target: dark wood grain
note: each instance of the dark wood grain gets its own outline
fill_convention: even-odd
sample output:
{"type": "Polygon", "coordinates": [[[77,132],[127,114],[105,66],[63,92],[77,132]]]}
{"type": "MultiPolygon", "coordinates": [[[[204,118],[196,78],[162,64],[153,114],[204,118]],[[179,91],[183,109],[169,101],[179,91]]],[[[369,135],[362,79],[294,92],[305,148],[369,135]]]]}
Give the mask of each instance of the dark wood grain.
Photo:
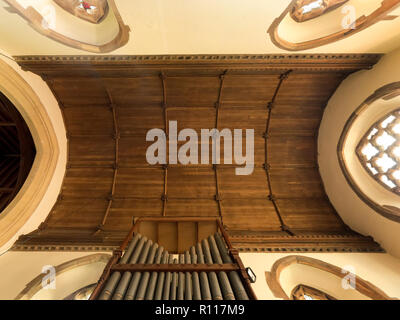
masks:
{"type": "MultiPolygon", "coordinates": [[[[41,243],[46,243],[46,230],[65,227],[87,231],[96,235],[127,232],[136,217],[196,218],[220,217],[229,232],[280,232],[290,229],[289,236],[298,232],[348,234],[349,230],[341,220],[325,195],[317,164],[317,133],[325,105],[342,80],[350,73],[372,66],[379,59],[379,55],[304,55],[292,56],[265,55],[261,56],[151,56],[57,57],[16,57],[21,67],[43,77],[55,93],[63,110],[69,142],[68,165],[60,198],[43,227],[41,243]],[[217,123],[218,129],[255,129],[255,166],[253,174],[246,176],[235,176],[235,166],[222,163],[214,167],[210,164],[151,166],[146,161],[146,149],[153,142],[146,142],[146,131],[155,128],[164,129],[167,123],[173,120],[178,121],[178,129],[191,128],[200,133],[200,129],[213,129],[217,123]],[[267,106],[274,101],[271,111],[267,106]],[[266,169],[269,175],[270,184],[267,179],[266,169]],[[266,133],[267,120],[270,125],[266,133]]],[[[162,238],[167,247],[176,248],[179,244],[173,235],[181,227],[167,223],[156,227],[149,225],[148,234],[162,238]]],[[[202,231],[203,226],[196,226],[197,238],[211,231],[202,231]]],[[[59,230],[59,240],[68,235],[59,230]]],[[[40,235],[35,234],[35,242],[39,243],[40,235]]],[[[189,232],[185,237],[190,238],[194,235],[189,232]]]]}

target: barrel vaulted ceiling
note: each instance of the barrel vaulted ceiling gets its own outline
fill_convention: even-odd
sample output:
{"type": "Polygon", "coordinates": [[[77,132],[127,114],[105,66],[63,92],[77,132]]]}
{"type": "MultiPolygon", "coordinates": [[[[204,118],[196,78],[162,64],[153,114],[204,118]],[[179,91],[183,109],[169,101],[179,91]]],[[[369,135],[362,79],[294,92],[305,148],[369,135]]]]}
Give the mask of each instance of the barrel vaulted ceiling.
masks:
{"type": "Polygon", "coordinates": [[[260,55],[252,56],[79,56],[16,57],[22,68],[40,75],[47,82],[57,99],[64,118],[68,141],[68,160],[66,174],[58,201],[39,230],[20,239],[19,244],[28,244],[72,241],[75,237],[97,245],[111,243],[124,237],[136,217],[169,217],[220,218],[235,242],[246,246],[244,238],[251,234],[257,237],[280,236],[286,241],[307,235],[333,237],[333,241],[355,242],[360,241],[369,246],[373,242],[352,232],[341,220],[326,196],[317,165],[317,131],[326,103],[342,80],[350,73],[369,68],[379,60],[380,55],[260,55]],[[147,164],[146,150],[153,142],[146,142],[146,133],[153,128],[165,129],[169,121],[178,121],[178,129],[191,128],[200,134],[200,129],[255,129],[255,167],[252,175],[242,176],[235,175],[234,165],[194,165],[170,164],[166,166],[147,164]]]}

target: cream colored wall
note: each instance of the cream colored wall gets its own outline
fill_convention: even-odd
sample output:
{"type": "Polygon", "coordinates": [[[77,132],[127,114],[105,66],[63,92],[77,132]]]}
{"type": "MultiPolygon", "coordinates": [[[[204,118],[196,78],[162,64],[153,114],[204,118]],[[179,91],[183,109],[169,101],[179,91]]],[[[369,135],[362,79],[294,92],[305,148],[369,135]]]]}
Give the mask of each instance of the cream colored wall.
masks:
{"type": "MultiPolygon", "coordinates": [[[[10,251],[0,256],[0,274],[5,275],[0,278],[0,300],[13,299],[24,289],[26,285],[42,272],[43,266],[50,265],[55,267],[65,262],[92,254],[88,252],[18,252],[10,251]]],[[[391,297],[400,298],[400,260],[387,254],[371,253],[312,253],[300,255],[321,260],[339,267],[354,268],[356,275],[370,282],[382,290],[391,297]]],[[[32,299],[62,299],[77,289],[98,281],[106,263],[98,262],[73,269],[59,276],[56,281],[56,290],[45,290],[37,293],[32,299]]],[[[250,266],[257,276],[257,280],[253,287],[258,299],[276,299],[266,283],[265,272],[270,271],[273,264],[279,259],[290,255],[275,253],[242,253],[240,256],[245,266],[250,266]]],[[[281,277],[284,288],[289,292],[300,282],[304,284],[311,283],[317,279],[324,282],[325,290],[333,295],[342,288],[337,289],[338,282],[332,281],[331,290],[325,289],[329,279],[316,271],[311,274],[304,271],[301,267],[290,268],[283,272],[281,277]]],[[[358,293],[349,291],[344,293],[351,299],[357,299],[362,298],[358,293]]]]}
{"type": "MultiPolygon", "coordinates": [[[[93,254],[88,252],[26,252],[10,251],[0,256],[0,290],[0,300],[6,300],[15,299],[20,292],[24,289],[26,285],[36,277],[42,273],[42,268],[48,265],[56,267],[61,264],[77,258],[84,257],[93,254]]],[[[78,289],[87,285],[97,282],[106,264],[97,262],[92,264],[82,266],[72,271],[68,271],[61,275],[59,279],[56,278],[56,290],[49,289],[37,293],[33,298],[64,298],[78,289]]],[[[104,253],[110,254],[108,251],[104,253]]]]}
{"type": "MultiPolygon", "coordinates": [[[[337,145],[344,126],[353,111],[369,96],[377,89],[392,82],[400,81],[400,49],[385,55],[377,65],[371,70],[364,70],[351,75],[343,81],[329,101],[324,113],[320,128],[318,142],[318,159],[321,176],[329,199],[346,224],[356,231],[365,235],[370,235],[386,249],[392,255],[400,257],[400,223],[392,221],[378,214],[361,200],[355,193],[348,184],[340,168],[337,153],[337,145]]],[[[400,197],[393,196],[394,205],[400,206],[400,197]]]]}
{"type": "MultiPolygon", "coordinates": [[[[267,284],[265,276],[265,271],[270,271],[272,266],[278,259],[292,255],[299,255],[321,260],[328,263],[335,265],[341,268],[354,268],[355,274],[365,280],[370,282],[382,290],[389,296],[395,298],[400,298],[400,260],[388,254],[378,253],[309,253],[291,254],[269,253],[242,253],[240,255],[245,267],[251,267],[257,277],[257,281],[252,286],[259,300],[272,300],[276,299],[267,284]]],[[[327,293],[332,293],[332,295],[340,290],[340,295],[347,294],[349,299],[362,299],[357,292],[345,292],[337,287],[339,282],[330,281],[329,274],[327,278],[316,271],[314,273],[306,272],[305,267],[301,267],[288,268],[288,270],[283,272],[281,277],[283,286],[290,294],[291,290],[297,285],[301,283],[306,284],[325,279],[324,286],[329,288],[327,293]]]]}
{"type": "Polygon", "coordinates": [[[98,281],[107,263],[101,262],[94,263],[75,268],[71,270],[67,271],[56,277],[55,289],[43,289],[33,296],[31,300],[60,300],[64,299],[71,294],[84,287],[92,284],[98,281]]]}
{"type": "MultiPolygon", "coordinates": [[[[113,54],[248,54],[279,53],[286,52],[273,45],[267,34],[267,30],[271,24],[286,8],[291,0],[281,0],[277,1],[267,0],[205,0],[199,1],[177,0],[115,0],[116,4],[125,23],[130,26],[132,31],[129,43],[123,47],[113,52],[113,54]]],[[[0,0],[0,47],[13,55],[48,54],[90,54],[90,53],[71,48],[51,40],[34,31],[24,20],[16,14],[11,14],[3,8],[7,6],[4,1],[0,0]]],[[[347,39],[318,48],[304,51],[305,52],[323,53],[388,52],[394,49],[400,41],[400,19],[379,23],[347,39]]],[[[298,34],[298,24],[292,24],[285,29],[286,34],[298,34]]],[[[351,0],[352,2],[382,2],[379,0],[351,0]]],[[[314,33],[317,37],[319,28],[313,27],[314,33]]]]}
{"type": "MultiPolygon", "coordinates": [[[[0,60],[6,63],[15,70],[32,89],[40,100],[44,108],[44,112],[47,112],[47,118],[50,122],[51,129],[55,134],[58,146],[59,152],[54,173],[52,178],[42,199],[39,204],[23,227],[4,245],[0,249],[0,254],[8,250],[21,234],[26,234],[36,229],[45,219],[56,201],[60,191],[66,168],[67,150],[67,144],[66,133],[63,120],[59,106],[53,94],[45,82],[38,76],[30,72],[22,71],[20,67],[14,62],[0,55],[0,60]]],[[[36,144],[39,138],[33,134],[33,138],[36,144]]],[[[34,172],[35,175],[44,176],[44,173],[38,172],[34,172]]],[[[30,113],[27,111],[19,110],[22,115],[30,113]]],[[[28,126],[32,126],[34,121],[27,121],[28,126]]],[[[0,53],[8,55],[5,51],[0,51],[0,53]]],[[[19,97],[12,97],[17,101],[19,97]]],[[[17,108],[24,108],[23,104],[17,108]]],[[[30,128],[33,133],[37,131],[30,128]]],[[[26,92],[21,92],[22,97],[26,92]]],[[[48,150],[44,150],[46,153],[48,150]]]]}

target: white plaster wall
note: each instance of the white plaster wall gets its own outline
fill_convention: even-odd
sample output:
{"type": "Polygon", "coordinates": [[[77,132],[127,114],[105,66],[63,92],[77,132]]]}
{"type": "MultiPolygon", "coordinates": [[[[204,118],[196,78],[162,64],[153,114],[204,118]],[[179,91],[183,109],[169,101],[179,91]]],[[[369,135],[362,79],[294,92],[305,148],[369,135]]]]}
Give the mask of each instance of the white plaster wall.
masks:
{"type": "MultiPolygon", "coordinates": [[[[113,54],[255,54],[288,52],[275,46],[267,34],[267,30],[271,24],[286,8],[291,0],[200,0],[114,0],[124,21],[131,29],[130,40],[127,45],[113,52],[113,54]]],[[[5,10],[6,5],[4,1],[0,0],[0,47],[13,55],[34,54],[91,54],[87,52],[71,48],[47,38],[34,31],[22,18],[5,10]]],[[[400,40],[400,18],[389,21],[383,21],[349,38],[321,47],[304,51],[305,52],[323,53],[388,52],[397,47],[400,40]]],[[[285,30],[286,34],[298,35],[297,41],[301,40],[302,36],[296,24],[291,24],[285,30]]],[[[350,0],[368,7],[369,3],[376,4],[382,0],[350,0]]],[[[313,26],[312,34],[318,36],[321,30],[329,27],[322,28],[313,26]]],[[[339,22],[344,16],[341,12],[338,18],[333,18],[339,22]]],[[[322,30],[325,34],[329,30],[322,30]]],[[[371,10],[367,9],[366,14],[371,10]]]]}
{"type": "MultiPolygon", "coordinates": [[[[91,255],[95,252],[26,252],[10,251],[0,256],[0,291],[0,300],[11,300],[16,298],[29,282],[42,273],[42,268],[49,265],[55,267],[61,264],[77,258],[91,255]]],[[[98,262],[79,267],[66,272],[56,279],[56,290],[51,289],[40,291],[32,298],[41,299],[62,299],[79,289],[87,285],[97,282],[106,264],[98,262]]],[[[97,252],[102,253],[111,254],[108,252],[97,252]]]]}
{"type": "MultiPolygon", "coordinates": [[[[341,170],[336,152],[339,139],[346,122],[356,108],[377,89],[392,82],[400,81],[400,49],[386,55],[372,70],[364,70],[351,75],[343,81],[329,101],[323,116],[320,128],[318,142],[318,158],[321,176],[328,196],[333,205],[346,224],[359,233],[366,235],[371,235],[386,251],[400,258],[400,223],[392,221],[378,214],[360,199],[348,184],[341,170]]],[[[400,197],[393,196],[395,204],[400,208],[400,197]]]]}
{"type": "MultiPolygon", "coordinates": [[[[360,277],[376,286],[392,298],[400,298],[400,259],[394,257],[388,254],[380,253],[303,253],[298,254],[264,253],[241,253],[240,255],[245,267],[251,267],[257,277],[257,281],[252,286],[259,300],[272,300],[277,299],[270,290],[266,281],[265,272],[270,271],[272,266],[278,259],[292,255],[299,255],[321,260],[339,267],[349,269],[349,267],[354,268],[355,274],[360,277]]],[[[282,273],[282,284],[289,292],[297,285],[301,283],[308,284],[316,281],[323,281],[324,277],[316,273],[297,272],[296,268],[293,268],[285,274],[282,273]],[[300,275],[304,275],[303,279],[300,275]]],[[[333,295],[338,290],[333,281],[330,290],[333,295]]],[[[358,293],[348,293],[350,299],[355,298],[358,293]]],[[[325,286],[330,285],[326,280],[325,286]]]]}
{"type": "MultiPolygon", "coordinates": [[[[93,254],[88,252],[24,252],[10,251],[0,256],[0,274],[5,275],[0,278],[0,300],[13,299],[23,290],[28,283],[42,272],[43,266],[48,265],[56,266],[71,260],[93,254]]],[[[352,267],[357,275],[375,285],[391,297],[400,298],[400,260],[388,254],[376,253],[310,253],[300,255],[318,259],[343,268],[352,267]]],[[[36,294],[33,299],[61,299],[78,289],[97,281],[103,270],[106,263],[94,263],[74,269],[63,274],[56,280],[56,290],[43,291],[36,294]]],[[[252,285],[258,298],[270,300],[276,299],[268,287],[265,276],[265,271],[270,271],[273,264],[279,259],[293,254],[267,253],[241,253],[240,257],[246,267],[250,266],[257,276],[257,282],[252,285]]],[[[309,274],[289,267],[286,274],[282,273],[282,283],[289,292],[300,281],[306,284],[317,280],[324,281],[324,275],[309,274]],[[303,279],[298,275],[304,275],[303,279]]],[[[357,297],[357,292],[348,292],[349,299],[357,297]]],[[[338,288],[332,286],[329,293],[336,293],[338,288]]]]}

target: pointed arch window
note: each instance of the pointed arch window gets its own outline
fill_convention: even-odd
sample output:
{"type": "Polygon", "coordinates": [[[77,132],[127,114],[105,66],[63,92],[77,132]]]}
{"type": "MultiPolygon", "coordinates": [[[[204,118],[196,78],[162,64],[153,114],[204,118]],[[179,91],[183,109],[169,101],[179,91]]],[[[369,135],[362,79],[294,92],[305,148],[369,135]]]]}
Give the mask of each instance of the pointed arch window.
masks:
{"type": "Polygon", "coordinates": [[[322,291],[312,287],[301,284],[300,284],[293,289],[292,294],[291,296],[292,300],[338,300],[322,291]]]}
{"type": "Polygon", "coordinates": [[[89,22],[98,24],[105,18],[109,11],[109,6],[107,0],[54,0],[55,4],[56,3],[65,10],[79,18],[80,18],[89,22]]]}
{"type": "Polygon", "coordinates": [[[302,22],[316,18],[343,5],[350,0],[297,0],[294,5],[290,13],[291,17],[297,22],[302,22]]]}
{"type": "Polygon", "coordinates": [[[359,159],[365,170],[380,184],[387,189],[400,196],[400,109],[391,112],[372,125],[363,137],[358,145],[356,152],[359,159]]]}

